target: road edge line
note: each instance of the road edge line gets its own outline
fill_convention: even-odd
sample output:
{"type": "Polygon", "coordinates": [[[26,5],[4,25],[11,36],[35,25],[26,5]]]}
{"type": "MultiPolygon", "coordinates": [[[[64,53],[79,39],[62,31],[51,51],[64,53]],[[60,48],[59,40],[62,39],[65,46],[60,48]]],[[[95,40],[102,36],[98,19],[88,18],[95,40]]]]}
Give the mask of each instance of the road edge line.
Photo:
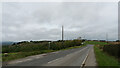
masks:
{"type": "Polygon", "coordinates": [[[85,63],[89,55],[90,49],[89,51],[82,63],[81,67],[79,68],[83,68],[85,65],[85,63]]]}

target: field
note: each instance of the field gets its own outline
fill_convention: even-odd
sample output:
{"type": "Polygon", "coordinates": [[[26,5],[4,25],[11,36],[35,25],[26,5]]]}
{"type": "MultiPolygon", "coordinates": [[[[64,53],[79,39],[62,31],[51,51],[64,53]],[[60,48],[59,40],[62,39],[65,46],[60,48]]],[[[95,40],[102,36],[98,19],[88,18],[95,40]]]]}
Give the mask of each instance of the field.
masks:
{"type": "Polygon", "coordinates": [[[103,46],[104,45],[109,44],[109,43],[96,41],[86,41],[87,44],[99,45],[103,46]]]}

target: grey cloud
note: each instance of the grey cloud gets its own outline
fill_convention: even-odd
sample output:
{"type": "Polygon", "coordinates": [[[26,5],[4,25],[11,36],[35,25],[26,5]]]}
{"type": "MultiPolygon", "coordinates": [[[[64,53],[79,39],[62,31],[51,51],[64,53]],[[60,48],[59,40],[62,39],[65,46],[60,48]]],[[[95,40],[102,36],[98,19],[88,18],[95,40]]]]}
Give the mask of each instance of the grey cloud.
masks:
{"type": "Polygon", "coordinates": [[[80,2],[76,3],[69,2],[61,3],[57,3],[53,2],[53,3],[48,2],[46,3],[3,3],[3,20],[2,24],[3,32],[2,31],[3,37],[3,41],[12,41],[31,40],[57,40],[61,39],[61,26],[64,25],[65,35],[65,39],[73,39],[78,37],[80,36],[84,37],[85,35],[87,39],[105,39],[105,34],[109,32],[109,36],[110,40],[116,40],[117,38],[117,15],[117,3],[95,3],[84,3],[80,2]]]}

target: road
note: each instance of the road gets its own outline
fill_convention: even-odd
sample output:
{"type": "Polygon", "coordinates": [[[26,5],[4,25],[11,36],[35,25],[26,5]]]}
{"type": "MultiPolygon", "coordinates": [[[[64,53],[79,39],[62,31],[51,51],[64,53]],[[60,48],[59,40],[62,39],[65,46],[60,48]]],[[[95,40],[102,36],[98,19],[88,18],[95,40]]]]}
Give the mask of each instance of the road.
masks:
{"type": "Polygon", "coordinates": [[[45,54],[34,56],[27,58],[15,61],[10,62],[6,65],[3,66],[81,66],[84,61],[85,61],[86,57],[89,53],[89,52],[93,47],[93,45],[88,45],[80,48],[76,48],[67,50],[63,50],[55,52],[45,54]]]}

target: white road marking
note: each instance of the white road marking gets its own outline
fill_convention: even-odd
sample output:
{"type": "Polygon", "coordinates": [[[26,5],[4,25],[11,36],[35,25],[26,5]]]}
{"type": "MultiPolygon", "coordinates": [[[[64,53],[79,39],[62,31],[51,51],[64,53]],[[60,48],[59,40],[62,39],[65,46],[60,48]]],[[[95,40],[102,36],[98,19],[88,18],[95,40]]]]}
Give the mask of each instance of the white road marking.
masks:
{"type": "Polygon", "coordinates": [[[61,51],[56,51],[58,52],[51,52],[54,53],[59,53],[61,51]]]}
{"type": "Polygon", "coordinates": [[[48,62],[48,64],[54,62],[63,58],[63,57],[56,59],[48,62]]]}
{"type": "MultiPolygon", "coordinates": [[[[48,62],[48,64],[56,61],[68,56],[72,55],[73,53],[72,54],[69,54],[63,57],[53,60],[48,62]]],[[[86,49],[87,48],[89,47],[86,47],[80,50],[81,51],[74,52],[74,54],[76,54],[86,49]]]]}
{"type": "MultiPolygon", "coordinates": [[[[85,65],[85,61],[86,61],[89,54],[89,51],[82,63],[81,67],[80,68],[84,67],[83,66],[84,63],[85,65]]],[[[90,49],[89,50],[90,52],[90,49]]]]}
{"type": "MultiPolygon", "coordinates": [[[[76,54],[86,49],[87,47],[84,48],[79,51],[73,53],[76,54]]],[[[73,54],[69,54],[64,57],[69,56],[73,54]]]]}
{"type": "Polygon", "coordinates": [[[18,61],[15,63],[19,63],[24,61],[18,61]]]}
{"type": "Polygon", "coordinates": [[[82,63],[81,68],[82,66],[85,62],[88,56],[88,53],[82,63]]]}
{"type": "Polygon", "coordinates": [[[29,61],[33,59],[31,59],[26,59],[26,61],[29,61]]]}

